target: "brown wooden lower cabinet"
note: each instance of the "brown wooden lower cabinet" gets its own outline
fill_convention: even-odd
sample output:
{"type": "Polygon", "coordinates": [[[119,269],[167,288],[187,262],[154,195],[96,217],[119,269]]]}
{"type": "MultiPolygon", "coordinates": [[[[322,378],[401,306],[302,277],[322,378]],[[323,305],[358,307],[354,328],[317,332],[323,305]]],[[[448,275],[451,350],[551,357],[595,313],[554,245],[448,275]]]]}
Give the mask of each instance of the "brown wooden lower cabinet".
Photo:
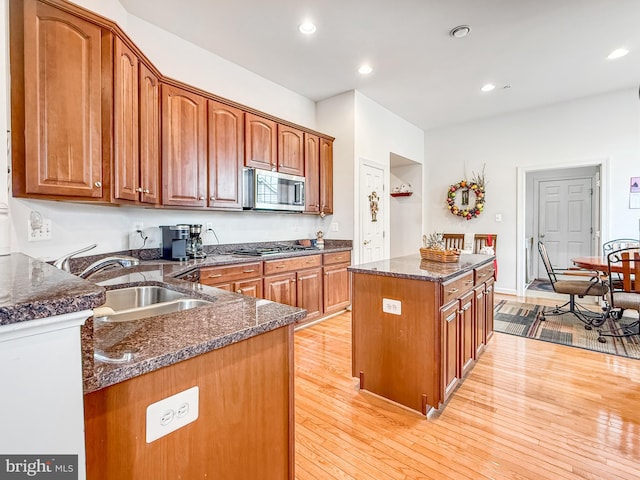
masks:
{"type": "Polygon", "coordinates": [[[307,316],[304,321],[314,320],[321,317],[323,313],[323,281],[322,268],[315,268],[302,271],[297,273],[297,306],[307,309],[307,316]]]}
{"type": "Polygon", "coordinates": [[[442,381],[444,388],[444,398],[447,399],[454,390],[458,383],[459,379],[459,363],[460,353],[459,342],[460,318],[458,312],[458,302],[454,301],[441,310],[442,358],[442,381]]]}
{"type": "Polygon", "coordinates": [[[264,298],[272,301],[289,305],[296,306],[297,300],[296,277],[296,273],[294,272],[265,277],[264,280],[264,298]]]}
{"type": "Polygon", "coordinates": [[[289,325],[201,355],[85,395],[85,419],[87,480],[193,479],[206,478],[221,480],[254,479],[278,480],[294,478],[293,365],[293,326],[289,325]],[[199,386],[199,413],[195,421],[150,443],[146,443],[146,409],[148,405],[194,386],[199,386]]]}

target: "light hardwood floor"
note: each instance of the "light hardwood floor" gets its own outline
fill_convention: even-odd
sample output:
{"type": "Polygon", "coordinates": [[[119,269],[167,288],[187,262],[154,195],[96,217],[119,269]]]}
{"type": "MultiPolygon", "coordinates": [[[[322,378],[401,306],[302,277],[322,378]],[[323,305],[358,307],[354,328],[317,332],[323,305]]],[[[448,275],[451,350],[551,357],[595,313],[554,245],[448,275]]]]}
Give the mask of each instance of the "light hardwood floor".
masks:
{"type": "Polygon", "coordinates": [[[442,412],[427,418],[357,389],[358,381],[351,377],[351,316],[346,313],[295,333],[296,478],[300,480],[335,479],[621,479],[640,479],[640,361],[497,333],[478,362],[442,412]]]}

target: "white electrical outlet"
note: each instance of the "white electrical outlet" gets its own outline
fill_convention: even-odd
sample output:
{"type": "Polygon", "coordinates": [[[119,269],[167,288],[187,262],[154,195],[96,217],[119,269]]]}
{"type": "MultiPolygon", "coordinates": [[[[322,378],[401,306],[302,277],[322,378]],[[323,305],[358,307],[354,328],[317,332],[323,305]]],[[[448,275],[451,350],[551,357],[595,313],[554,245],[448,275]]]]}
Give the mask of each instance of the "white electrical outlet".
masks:
{"type": "Polygon", "coordinates": [[[129,234],[129,249],[140,249],[144,244],[144,237],[145,235],[143,230],[144,224],[142,221],[137,221],[132,224],[129,234]],[[142,235],[138,232],[142,232],[142,235]]]}
{"type": "Polygon", "coordinates": [[[392,314],[397,315],[401,315],[401,301],[384,298],[382,300],[382,308],[383,312],[392,314]]]}
{"type": "Polygon", "coordinates": [[[339,226],[338,222],[331,222],[330,227],[330,231],[334,232],[338,232],[339,230],[339,226]]]}
{"type": "Polygon", "coordinates": [[[37,223],[30,221],[28,223],[28,241],[30,242],[48,240],[52,239],[52,223],[50,219],[41,219],[41,222],[37,223]]]}
{"type": "Polygon", "coordinates": [[[194,387],[161,400],[148,406],[146,412],[146,442],[150,443],[194,421],[198,418],[199,412],[198,404],[199,398],[199,387],[195,386],[194,387]]]}

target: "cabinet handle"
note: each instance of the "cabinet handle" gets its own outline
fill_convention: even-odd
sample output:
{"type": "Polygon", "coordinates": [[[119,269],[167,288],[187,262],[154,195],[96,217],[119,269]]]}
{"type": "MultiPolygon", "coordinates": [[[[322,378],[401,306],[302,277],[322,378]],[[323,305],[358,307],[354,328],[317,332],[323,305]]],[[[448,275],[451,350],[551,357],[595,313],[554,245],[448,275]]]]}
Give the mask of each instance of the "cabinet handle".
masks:
{"type": "Polygon", "coordinates": [[[486,275],[487,274],[483,273],[478,275],[480,276],[478,277],[482,278],[486,276],[486,275]]]}
{"type": "Polygon", "coordinates": [[[246,270],[243,270],[243,273],[250,273],[255,272],[255,269],[250,269],[246,270]]]}
{"type": "Polygon", "coordinates": [[[100,188],[102,187],[102,183],[100,181],[96,181],[94,184],[94,185],[96,188],[100,188]]]}
{"type": "Polygon", "coordinates": [[[457,288],[453,288],[449,290],[448,293],[454,293],[458,292],[459,289],[457,288]]]}
{"type": "Polygon", "coordinates": [[[464,284],[468,285],[473,284],[473,280],[468,280],[464,282],[466,283],[464,284]]]}
{"type": "Polygon", "coordinates": [[[217,278],[222,277],[222,274],[210,274],[212,275],[208,275],[207,278],[217,278]]]}
{"type": "Polygon", "coordinates": [[[285,268],[285,265],[277,265],[274,267],[280,269],[285,268]]]}

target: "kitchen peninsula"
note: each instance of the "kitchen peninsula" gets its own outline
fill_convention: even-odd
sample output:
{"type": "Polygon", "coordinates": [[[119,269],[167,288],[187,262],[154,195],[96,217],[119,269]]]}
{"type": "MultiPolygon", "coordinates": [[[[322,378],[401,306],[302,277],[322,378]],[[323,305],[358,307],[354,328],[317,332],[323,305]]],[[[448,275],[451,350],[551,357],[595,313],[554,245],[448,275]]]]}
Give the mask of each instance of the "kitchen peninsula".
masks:
{"type": "Polygon", "coordinates": [[[493,331],[493,308],[494,256],[470,254],[461,254],[458,263],[445,263],[423,260],[417,254],[348,267],[352,277],[353,330],[352,335],[352,375],[360,380],[360,388],[384,397],[426,415],[432,408],[439,409],[447,400],[481,354],[493,331]]]}

